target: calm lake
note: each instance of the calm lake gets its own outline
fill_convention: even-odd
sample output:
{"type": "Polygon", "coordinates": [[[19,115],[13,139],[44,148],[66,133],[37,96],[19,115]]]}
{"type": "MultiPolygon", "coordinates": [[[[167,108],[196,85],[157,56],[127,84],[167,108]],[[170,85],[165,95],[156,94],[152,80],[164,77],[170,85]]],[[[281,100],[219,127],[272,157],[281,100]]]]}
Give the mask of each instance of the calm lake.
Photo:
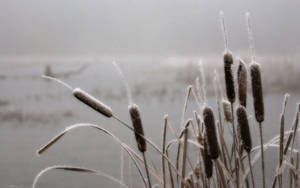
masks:
{"type": "MultiPolygon", "coordinates": [[[[69,90],[56,83],[43,80],[40,76],[44,72],[45,64],[31,63],[22,65],[16,64],[2,65],[2,75],[4,75],[0,81],[1,100],[0,111],[1,115],[0,132],[0,188],[27,188],[31,186],[35,176],[44,168],[54,165],[72,165],[100,170],[119,179],[120,175],[120,146],[112,139],[103,133],[91,128],[84,128],[76,129],[67,134],[56,144],[40,157],[36,156],[36,151],[58,133],[68,126],[77,123],[94,123],[110,131],[136,150],[133,134],[114,119],[108,119],[89,108],[75,99],[69,90]]],[[[119,76],[108,60],[103,63],[91,63],[81,74],[60,78],[72,86],[81,88],[94,95],[112,108],[115,114],[125,122],[129,122],[128,105],[127,97],[122,88],[122,83],[119,76]]],[[[187,84],[176,84],[176,80],[166,74],[167,79],[170,79],[174,89],[153,97],[149,96],[133,95],[133,100],[140,108],[146,136],[160,147],[164,114],[168,114],[170,119],[178,130],[182,112],[187,84]]],[[[83,187],[118,187],[120,186],[102,177],[80,173],[57,171],[51,171],[40,178],[37,187],[51,188],[60,187],[68,188],[83,187]]],[[[268,92],[265,96],[265,107],[266,117],[263,125],[264,141],[266,142],[279,133],[279,120],[284,92],[268,92]]],[[[126,78],[131,86],[143,79],[143,75],[148,74],[147,79],[157,79],[154,70],[160,67],[159,60],[151,60],[156,63],[145,61],[143,65],[136,62],[128,62],[124,60],[120,65],[124,72],[126,78]]],[[[300,99],[300,94],[296,92],[291,92],[286,113],[286,130],[290,128],[294,119],[296,106],[300,99]]],[[[267,150],[265,155],[267,172],[274,172],[278,159],[277,148],[267,150]]],[[[257,125],[253,118],[252,99],[249,92],[248,103],[248,110],[251,116],[250,121],[253,145],[258,143],[257,125]]],[[[62,72],[76,69],[84,63],[58,63],[53,65],[53,71],[62,72]]],[[[149,147],[149,161],[153,161],[160,169],[160,155],[149,147]]],[[[186,119],[193,118],[193,110],[199,110],[194,99],[189,101],[186,119]]],[[[125,153],[124,177],[126,185],[129,185],[130,173],[127,154],[125,153]]],[[[208,93],[207,104],[211,105],[216,113],[216,104],[214,94],[208,93]]],[[[134,167],[133,174],[134,187],[140,187],[142,182],[134,167]]],[[[255,178],[261,179],[259,160],[255,167],[255,178]]],[[[170,86],[163,81],[155,83],[153,87],[166,88],[170,86]]],[[[197,153],[195,147],[189,147],[189,155],[193,158],[197,153]]],[[[267,175],[267,183],[271,183],[273,174],[267,175]]],[[[174,139],[169,129],[168,131],[168,140],[174,139]]],[[[297,140],[297,149],[299,149],[299,140],[297,140]]]]}

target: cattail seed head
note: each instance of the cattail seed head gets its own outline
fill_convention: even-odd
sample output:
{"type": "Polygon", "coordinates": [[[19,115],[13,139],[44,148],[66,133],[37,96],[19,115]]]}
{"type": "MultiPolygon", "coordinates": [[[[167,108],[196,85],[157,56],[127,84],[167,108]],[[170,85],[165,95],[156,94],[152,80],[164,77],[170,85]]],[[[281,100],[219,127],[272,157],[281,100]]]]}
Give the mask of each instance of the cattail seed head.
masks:
{"type": "Polygon", "coordinates": [[[203,147],[204,146],[202,154],[202,156],[204,164],[205,173],[207,178],[211,178],[213,173],[213,164],[211,158],[209,154],[208,148],[209,148],[207,141],[207,136],[205,136],[204,143],[203,147]]]}
{"type": "Polygon", "coordinates": [[[222,101],[223,105],[223,108],[225,120],[228,122],[232,122],[232,118],[231,105],[229,101],[225,100],[222,101]]]}
{"type": "Polygon", "coordinates": [[[248,152],[248,153],[250,152],[252,148],[252,144],[250,131],[249,127],[247,111],[246,111],[245,107],[244,107],[240,105],[237,109],[236,111],[238,126],[238,131],[240,138],[242,142],[242,148],[248,152]]]}
{"type": "Polygon", "coordinates": [[[239,59],[239,65],[237,73],[238,87],[238,93],[239,101],[242,106],[246,107],[247,101],[247,69],[245,64],[242,59],[239,59]]]}
{"type": "Polygon", "coordinates": [[[224,72],[225,78],[226,92],[228,100],[232,103],[235,101],[235,95],[234,78],[232,72],[231,66],[233,63],[233,58],[231,53],[230,52],[226,52],[224,55],[224,72]]]}
{"type": "Polygon", "coordinates": [[[219,155],[219,151],[218,142],[216,134],[215,121],[213,112],[211,108],[207,106],[203,108],[203,118],[205,126],[205,128],[207,136],[208,148],[209,154],[212,159],[217,159],[219,155]]]}
{"type": "Polygon", "coordinates": [[[194,169],[194,173],[198,180],[200,178],[201,172],[201,166],[199,161],[197,164],[196,162],[196,165],[194,169]]]}
{"type": "Polygon", "coordinates": [[[79,88],[75,88],[73,91],[73,95],[79,100],[93,109],[105,116],[109,118],[112,117],[113,114],[111,108],[101,102],[97,99],[86,92],[79,88]]]}
{"type": "Polygon", "coordinates": [[[264,120],[264,108],[263,93],[262,88],[261,73],[259,64],[255,63],[252,63],[250,66],[251,79],[252,85],[252,90],[254,106],[256,120],[259,122],[263,122],[264,120]]]}
{"type": "Polygon", "coordinates": [[[225,52],[223,58],[224,56],[224,61],[225,65],[232,65],[233,63],[233,57],[231,52],[227,51],[225,52]]]}
{"type": "Polygon", "coordinates": [[[190,177],[185,178],[185,188],[193,188],[193,186],[194,188],[193,183],[191,175],[190,177]]]}
{"type": "Polygon", "coordinates": [[[139,107],[135,104],[133,104],[129,106],[129,111],[132,123],[134,128],[136,141],[137,143],[138,148],[140,152],[145,152],[147,150],[145,138],[142,136],[144,136],[144,132],[142,124],[141,117],[138,108],[139,107]]]}

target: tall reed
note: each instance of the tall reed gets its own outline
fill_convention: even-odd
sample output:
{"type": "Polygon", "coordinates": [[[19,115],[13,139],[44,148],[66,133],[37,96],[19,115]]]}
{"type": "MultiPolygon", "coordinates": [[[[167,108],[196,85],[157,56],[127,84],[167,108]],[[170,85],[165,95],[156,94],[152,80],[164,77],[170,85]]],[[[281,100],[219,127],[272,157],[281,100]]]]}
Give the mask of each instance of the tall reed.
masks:
{"type": "Polygon", "coordinates": [[[252,149],[252,142],[251,135],[249,127],[247,111],[246,111],[245,107],[240,105],[237,109],[236,112],[237,119],[238,125],[238,129],[241,142],[242,149],[246,151],[248,156],[249,166],[251,174],[252,184],[253,187],[255,187],[255,185],[253,173],[252,169],[250,153],[252,149]]]}
{"type": "Polygon", "coordinates": [[[245,64],[243,60],[239,58],[239,64],[237,72],[237,77],[238,91],[238,95],[239,101],[242,106],[246,107],[247,103],[247,69],[245,64]]]}
{"type": "Polygon", "coordinates": [[[207,136],[207,140],[209,155],[211,159],[217,159],[219,155],[219,151],[217,135],[216,133],[215,120],[213,112],[211,108],[207,106],[205,106],[203,110],[203,119],[205,127],[206,134],[207,136]]]}
{"type": "Polygon", "coordinates": [[[144,161],[145,168],[148,180],[149,188],[151,188],[151,182],[150,175],[148,170],[147,161],[145,155],[147,148],[146,142],[144,136],[144,132],[141,118],[138,107],[136,104],[133,104],[128,107],[133,127],[134,127],[135,135],[136,142],[139,150],[142,153],[144,161]]]}

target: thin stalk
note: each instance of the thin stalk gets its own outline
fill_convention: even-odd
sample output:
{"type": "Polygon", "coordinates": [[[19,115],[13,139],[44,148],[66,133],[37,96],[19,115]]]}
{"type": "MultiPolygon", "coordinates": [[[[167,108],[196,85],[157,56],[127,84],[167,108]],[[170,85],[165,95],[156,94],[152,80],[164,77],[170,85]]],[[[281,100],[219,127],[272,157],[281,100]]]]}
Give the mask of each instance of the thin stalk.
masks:
{"type": "MultiPolygon", "coordinates": [[[[174,188],[174,183],[172,171],[170,162],[168,160],[168,167],[170,179],[171,185],[172,188],[174,188]]],[[[166,150],[166,156],[169,157],[168,150],[166,150]]]]}
{"type": "MultiPolygon", "coordinates": [[[[166,141],[167,125],[167,121],[168,123],[167,119],[167,117],[168,119],[167,114],[164,119],[163,133],[162,138],[162,151],[164,155],[166,152],[165,145],[166,147],[166,141]]],[[[166,188],[166,180],[165,165],[165,160],[163,156],[162,157],[162,167],[163,183],[163,188],[166,188]]]]}
{"type": "Polygon", "coordinates": [[[254,179],[253,171],[251,163],[251,157],[250,153],[250,152],[246,154],[248,154],[248,158],[249,166],[251,177],[252,184],[252,188],[255,188],[255,184],[254,179]]]}
{"type": "MultiPolygon", "coordinates": [[[[122,147],[121,146],[120,153],[120,182],[123,183],[124,183],[124,152],[122,147]]],[[[120,185],[120,188],[123,186],[121,185],[120,185]]]]}
{"type": "Polygon", "coordinates": [[[151,182],[150,175],[148,170],[146,156],[145,157],[145,152],[142,152],[144,163],[147,177],[148,181],[149,188],[153,187],[151,186],[151,182]]]}
{"type": "Polygon", "coordinates": [[[233,136],[233,155],[235,163],[235,167],[236,179],[236,187],[239,188],[239,174],[238,161],[236,156],[237,144],[237,140],[235,127],[234,118],[233,108],[233,104],[231,101],[231,108],[232,120],[231,124],[232,122],[233,136]]]}
{"type": "Polygon", "coordinates": [[[262,128],[262,124],[263,123],[259,122],[259,128],[260,136],[261,152],[261,160],[262,172],[263,188],[265,188],[265,167],[264,162],[265,164],[264,157],[264,148],[263,148],[264,146],[263,141],[262,128]]]}
{"type": "Polygon", "coordinates": [[[189,129],[185,128],[184,133],[184,140],[183,147],[182,166],[182,171],[181,176],[182,174],[181,188],[184,188],[185,182],[186,181],[183,181],[185,178],[186,165],[187,153],[187,144],[188,134],[188,130],[189,129]]]}

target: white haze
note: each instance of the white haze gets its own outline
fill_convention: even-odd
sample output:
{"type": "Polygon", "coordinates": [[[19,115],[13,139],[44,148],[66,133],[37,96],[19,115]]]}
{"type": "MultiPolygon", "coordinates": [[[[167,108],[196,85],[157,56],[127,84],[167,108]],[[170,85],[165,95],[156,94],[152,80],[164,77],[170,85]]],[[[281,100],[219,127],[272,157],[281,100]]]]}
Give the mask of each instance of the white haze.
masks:
{"type": "Polygon", "coordinates": [[[256,43],[256,51],[263,54],[293,55],[298,53],[300,49],[300,21],[300,1],[275,0],[271,1],[254,0],[250,1],[230,0],[225,1],[217,0],[108,0],[50,0],[46,1],[34,0],[21,1],[17,0],[0,0],[0,56],[10,57],[21,56],[87,56],[100,55],[104,56],[127,55],[162,55],[166,56],[183,55],[205,55],[214,53],[218,54],[223,51],[223,41],[220,29],[219,10],[224,10],[229,36],[229,47],[234,51],[248,51],[248,46],[244,14],[247,11],[251,12],[253,29],[256,43]]]}

